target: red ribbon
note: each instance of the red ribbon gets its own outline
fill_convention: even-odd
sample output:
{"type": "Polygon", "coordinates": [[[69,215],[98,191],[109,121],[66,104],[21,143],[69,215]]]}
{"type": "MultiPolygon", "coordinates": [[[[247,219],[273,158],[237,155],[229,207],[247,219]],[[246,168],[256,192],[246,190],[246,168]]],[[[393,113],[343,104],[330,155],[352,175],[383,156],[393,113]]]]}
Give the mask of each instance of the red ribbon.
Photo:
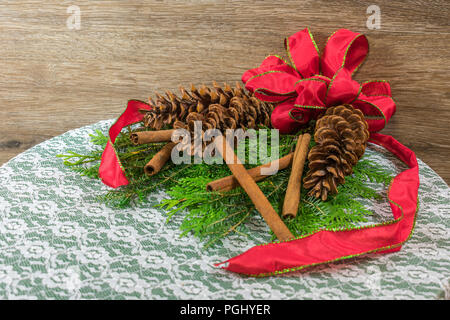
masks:
{"type": "Polygon", "coordinates": [[[145,103],[137,100],[130,100],[125,111],[122,114],[110,128],[109,131],[109,140],[104,150],[101,158],[101,162],[99,170],[99,175],[103,183],[113,188],[116,188],[120,186],[130,184],[126,176],[119,158],[114,147],[114,143],[121,130],[125,127],[140,121],[143,119],[143,114],[139,112],[139,109],[144,109],[148,110],[152,107],[145,103]]]}
{"type": "Polygon", "coordinates": [[[350,104],[359,109],[365,114],[371,132],[376,132],[382,129],[395,112],[396,107],[391,95],[391,91],[389,83],[385,81],[368,81],[360,84],[351,78],[364,60],[368,52],[368,41],[364,35],[344,29],[340,29],[331,35],[321,57],[310,30],[307,28],[285,39],[285,45],[291,64],[274,55],[268,56],[259,67],[245,72],[242,77],[245,87],[261,100],[277,104],[271,116],[272,125],[283,133],[291,133],[310,120],[315,119],[328,107],[340,104],[350,104]]]}
{"type": "Polygon", "coordinates": [[[364,60],[368,52],[368,42],[366,36],[344,29],[340,29],[330,36],[321,57],[308,27],[286,39],[285,44],[291,64],[274,55],[267,57],[259,67],[245,72],[242,77],[245,87],[261,100],[277,104],[271,116],[272,125],[284,133],[294,132],[301,126],[316,118],[330,106],[341,104],[350,104],[359,109],[365,114],[371,133],[370,141],[383,146],[405,162],[410,168],[395,177],[389,190],[388,197],[394,218],[390,222],[359,228],[340,230],[321,230],[291,241],[270,243],[254,247],[239,255],[216,265],[234,272],[255,276],[264,276],[296,271],[307,267],[375,252],[382,253],[397,251],[410,236],[414,226],[417,207],[417,198],[419,185],[418,164],[414,153],[390,136],[375,133],[383,128],[394,113],[396,107],[391,95],[390,85],[385,81],[370,81],[360,84],[353,80],[352,76],[364,60]]]}
{"type": "Polygon", "coordinates": [[[408,240],[411,235],[415,222],[419,183],[418,164],[414,153],[393,138],[389,136],[372,132],[370,141],[386,148],[410,167],[396,176],[391,185],[388,196],[394,219],[388,222],[360,228],[336,231],[330,230],[321,230],[291,241],[270,243],[253,247],[245,252],[224,262],[215,265],[230,271],[255,276],[265,276],[297,271],[311,266],[359,256],[370,253],[386,253],[400,250],[403,243],[408,240]]]}

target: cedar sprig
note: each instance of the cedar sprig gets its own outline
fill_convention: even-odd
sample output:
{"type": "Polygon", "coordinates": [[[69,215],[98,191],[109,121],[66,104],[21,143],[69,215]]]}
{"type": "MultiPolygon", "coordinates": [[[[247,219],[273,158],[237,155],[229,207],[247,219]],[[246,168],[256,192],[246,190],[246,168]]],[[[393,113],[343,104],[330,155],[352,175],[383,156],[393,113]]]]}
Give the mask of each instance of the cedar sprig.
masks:
{"type": "MultiPolygon", "coordinates": [[[[134,205],[139,202],[147,202],[151,193],[157,190],[165,190],[170,197],[157,205],[167,216],[167,224],[180,219],[172,219],[175,215],[182,216],[180,224],[181,236],[192,234],[205,243],[205,247],[219,245],[224,238],[234,233],[244,237],[252,237],[255,231],[249,229],[249,222],[260,218],[247,194],[240,187],[225,193],[205,191],[206,184],[211,181],[231,174],[226,164],[213,166],[202,164],[175,165],[169,162],[157,175],[149,177],[142,173],[142,168],[163,145],[159,144],[136,146],[129,141],[129,129],[118,136],[115,146],[130,183],[117,189],[113,189],[97,198],[111,206],[122,208],[134,205]]],[[[300,236],[321,229],[330,229],[335,230],[354,227],[364,221],[373,213],[363,205],[363,200],[380,198],[379,185],[387,186],[392,178],[391,173],[366,156],[355,165],[353,175],[346,176],[346,183],[338,187],[339,193],[326,201],[322,201],[307,195],[307,190],[303,189],[298,213],[295,219],[285,219],[285,223],[294,235],[300,236]]],[[[98,131],[90,137],[93,144],[102,148],[93,150],[86,154],[68,151],[66,155],[59,155],[70,168],[89,177],[98,178],[97,172],[102,150],[108,140],[102,132],[98,131]]],[[[257,183],[277,212],[281,212],[282,205],[289,176],[289,170],[282,170],[275,175],[257,183]]],[[[280,157],[294,150],[298,135],[280,135],[280,157]]],[[[246,142],[246,158],[248,159],[248,142],[246,142]]],[[[248,169],[261,163],[246,166],[248,169]]],[[[270,231],[267,227],[268,236],[270,241],[270,231]]],[[[311,146],[315,145],[312,139],[311,146]]]]}
{"type": "Polygon", "coordinates": [[[72,150],[68,150],[65,154],[57,154],[56,157],[63,159],[63,164],[81,175],[86,176],[92,178],[99,178],[98,175],[99,161],[100,161],[103,150],[106,145],[108,138],[101,131],[97,129],[94,134],[88,134],[91,138],[91,142],[96,148],[85,154],[78,153],[72,150]]]}

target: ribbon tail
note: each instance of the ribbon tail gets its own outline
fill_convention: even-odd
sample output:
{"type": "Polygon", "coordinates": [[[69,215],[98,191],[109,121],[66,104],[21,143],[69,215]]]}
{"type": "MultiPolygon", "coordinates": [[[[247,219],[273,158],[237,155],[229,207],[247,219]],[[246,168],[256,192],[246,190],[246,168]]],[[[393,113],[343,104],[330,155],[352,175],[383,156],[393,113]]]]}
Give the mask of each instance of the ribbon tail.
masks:
{"type": "Polygon", "coordinates": [[[385,253],[399,250],[403,243],[409,239],[415,224],[419,183],[419,177],[418,164],[414,153],[390,136],[374,133],[369,141],[384,147],[406,163],[410,167],[394,178],[388,196],[394,218],[391,221],[357,229],[334,231],[324,230],[286,242],[272,243],[256,246],[237,256],[216,265],[233,272],[254,276],[266,276],[296,271],[316,265],[359,256],[369,253],[385,253]]]}
{"type": "Polygon", "coordinates": [[[130,100],[125,110],[116,121],[109,129],[109,140],[102,154],[100,167],[99,168],[99,175],[103,183],[113,188],[116,188],[123,185],[127,185],[129,182],[125,175],[125,172],[114,148],[114,143],[121,130],[126,126],[133,124],[142,120],[144,115],[138,111],[142,109],[148,110],[152,107],[145,103],[137,100],[130,100]]]}

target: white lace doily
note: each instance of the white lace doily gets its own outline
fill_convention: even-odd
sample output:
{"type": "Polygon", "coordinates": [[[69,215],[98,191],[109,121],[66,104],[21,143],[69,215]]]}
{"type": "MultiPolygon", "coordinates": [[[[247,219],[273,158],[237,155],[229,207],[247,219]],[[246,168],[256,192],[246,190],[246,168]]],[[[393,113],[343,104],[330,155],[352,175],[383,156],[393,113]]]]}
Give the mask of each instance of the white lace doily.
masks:
{"type": "MultiPolygon", "coordinates": [[[[21,154],[0,167],[0,299],[309,299],[450,299],[450,225],[448,217],[450,210],[449,186],[432,170],[419,159],[420,170],[419,211],[413,236],[399,252],[385,255],[375,254],[311,268],[301,272],[265,278],[248,278],[216,268],[212,265],[234,256],[257,244],[268,242],[267,232],[258,232],[258,221],[255,221],[255,236],[245,240],[240,236],[229,236],[220,247],[203,249],[203,244],[191,235],[180,239],[179,224],[183,217],[181,213],[168,224],[161,210],[153,208],[166,194],[162,191],[151,195],[149,203],[122,210],[111,208],[96,200],[96,195],[107,192],[108,188],[99,181],[83,177],[67,168],[55,155],[70,150],[85,152],[93,148],[88,135],[98,129],[106,133],[113,121],[109,120],[71,131],[40,144],[21,154]]],[[[403,170],[405,166],[382,148],[371,146],[366,153],[395,172],[403,170]]],[[[388,206],[374,205],[373,211],[382,219],[390,214],[388,206]]]]}

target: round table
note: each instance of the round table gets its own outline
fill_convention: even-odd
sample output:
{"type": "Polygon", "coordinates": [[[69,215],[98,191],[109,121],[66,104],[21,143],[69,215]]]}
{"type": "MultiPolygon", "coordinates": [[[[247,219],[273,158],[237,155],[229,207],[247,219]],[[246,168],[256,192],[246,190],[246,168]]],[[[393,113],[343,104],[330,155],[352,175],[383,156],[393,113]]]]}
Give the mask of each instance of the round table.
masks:
{"type": "MultiPolygon", "coordinates": [[[[449,186],[428,166],[419,159],[420,173],[419,206],[416,224],[412,237],[399,252],[384,255],[374,254],[315,267],[289,274],[264,278],[250,278],[216,268],[213,264],[234,256],[257,244],[267,242],[267,232],[257,232],[262,226],[255,226],[256,236],[246,239],[238,235],[228,236],[220,246],[204,249],[203,244],[191,235],[180,238],[179,224],[183,218],[181,213],[168,223],[162,210],[153,206],[168,196],[161,190],[149,196],[149,201],[124,209],[111,208],[96,198],[109,189],[99,181],[82,176],[68,168],[55,155],[71,150],[83,153],[98,147],[91,144],[89,135],[100,129],[105,133],[114,120],[107,120],[68,132],[39,144],[14,158],[0,167],[0,299],[450,299],[450,223],[448,217],[450,210],[449,186]]],[[[371,145],[367,153],[395,173],[405,169],[403,164],[382,148],[371,145]]],[[[390,210],[386,204],[374,204],[375,219],[389,219],[390,210]]]]}

